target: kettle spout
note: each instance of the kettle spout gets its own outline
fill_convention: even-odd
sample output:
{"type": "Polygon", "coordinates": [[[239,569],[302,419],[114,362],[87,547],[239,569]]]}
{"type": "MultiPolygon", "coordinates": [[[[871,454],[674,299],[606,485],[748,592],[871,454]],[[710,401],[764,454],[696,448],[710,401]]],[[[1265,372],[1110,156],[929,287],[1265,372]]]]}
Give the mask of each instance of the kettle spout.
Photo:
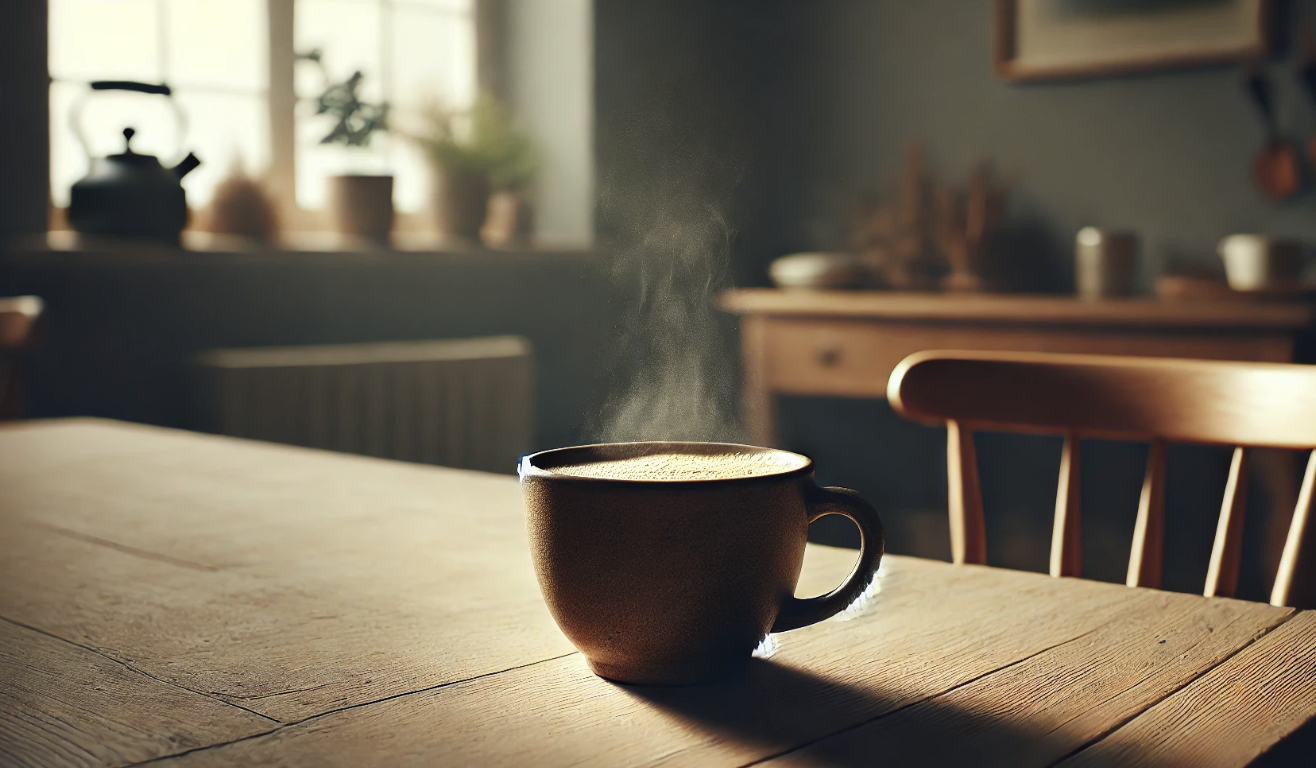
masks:
{"type": "Polygon", "coordinates": [[[175,175],[180,179],[185,176],[201,164],[201,160],[196,157],[194,153],[190,153],[176,166],[172,170],[175,175]]]}

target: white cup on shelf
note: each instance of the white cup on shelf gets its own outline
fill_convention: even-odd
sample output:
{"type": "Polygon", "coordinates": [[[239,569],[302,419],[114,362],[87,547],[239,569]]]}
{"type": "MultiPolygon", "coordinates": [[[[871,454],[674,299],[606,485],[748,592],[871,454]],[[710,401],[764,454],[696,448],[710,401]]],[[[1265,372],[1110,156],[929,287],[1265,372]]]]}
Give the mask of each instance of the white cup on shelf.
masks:
{"type": "Polygon", "coordinates": [[[1254,291],[1293,288],[1301,284],[1303,272],[1307,262],[1308,250],[1302,243],[1292,240],[1273,238],[1258,234],[1235,234],[1226,237],[1219,242],[1218,251],[1224,263],[1226,278],[1231,288],[1238,291],[1254,291]]]}

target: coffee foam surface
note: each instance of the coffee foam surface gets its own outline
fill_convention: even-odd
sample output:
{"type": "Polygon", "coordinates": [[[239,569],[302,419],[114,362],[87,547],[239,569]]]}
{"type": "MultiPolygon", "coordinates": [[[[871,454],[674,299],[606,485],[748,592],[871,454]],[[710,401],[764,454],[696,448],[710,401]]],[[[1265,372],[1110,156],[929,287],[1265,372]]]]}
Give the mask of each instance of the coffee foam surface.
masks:
{"type": "Polygon", "coordinates": [[[768,452],[699,454],[671,452],[579,463],[554,467],[551,471],[557,474],[588,478],[643,481],[673,481],[731,479],[773,475],[799,468],[802,464],[796,457],[786,454],[768,452]]]}

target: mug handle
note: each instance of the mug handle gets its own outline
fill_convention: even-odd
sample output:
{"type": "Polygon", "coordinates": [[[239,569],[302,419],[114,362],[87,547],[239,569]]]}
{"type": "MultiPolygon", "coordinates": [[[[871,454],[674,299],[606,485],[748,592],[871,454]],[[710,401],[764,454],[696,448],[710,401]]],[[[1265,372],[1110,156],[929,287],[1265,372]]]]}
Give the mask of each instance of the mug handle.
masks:
{"type": "Polygon", "coordinates": [[[804,599],[789,597],[784,602],[770,631],[774,633],[800,628],[829,618],[847,607],[868,588],[878,569],[884,550],[884,529],[877,511],[855,491],[838,487],[821,488],[807,480],[804,487],[808,523],[812,523],[827,515],[838,514],[850,519],[858,526],[861,536],[861,545],[858,561],[846,581],[828,594],[804,599]]]}

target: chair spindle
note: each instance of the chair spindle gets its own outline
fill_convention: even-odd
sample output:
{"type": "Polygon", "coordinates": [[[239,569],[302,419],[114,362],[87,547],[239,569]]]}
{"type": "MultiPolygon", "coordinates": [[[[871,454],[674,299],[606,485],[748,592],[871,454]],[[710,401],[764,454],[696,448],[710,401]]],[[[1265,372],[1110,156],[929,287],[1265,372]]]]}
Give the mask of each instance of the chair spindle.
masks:
{"type": "Polygon", "coordinates": [[[1224,495],[1204,591],[1205,596],[1233,597],[1237,588],[1241,560],[1249,466],[1248,452],[1243,446],[1235,447],[1224,495]]]}
{"type": "Polygon", "coordinates": [[[1316,450],[1310,456],[1278,569],[1270,603],[1277,606],[1309,606],[1316,602],[1316,553],[1316,521],[1312,520],[1313,497],[1316,493],[1316,450]]]}
{"type": "Polygon", "coordinates": [[[952,559],[955,564],[986,564],[985,528],[973,435],[970,429],[953,420],[947,422],[948,498],[952,559]]]}
{"type": "Polygon", "coordinates": [[[1150,444],[1146,470],[1135,527],[1126,582],[1129,587],[1160,588],[1161,582],[1164,545],[1165,450],[1163,441],[1154,438],[1150,444]]]}
{"type": "Polygon", "coordinates": [[[1066,435],[1062,453],[1051,551],[1050,572],[1051,576],[1081,576],[1082,555],[1081,549],[1080,482],[1080,456],[1078,436],[1071,432],[1066,435]]]}

